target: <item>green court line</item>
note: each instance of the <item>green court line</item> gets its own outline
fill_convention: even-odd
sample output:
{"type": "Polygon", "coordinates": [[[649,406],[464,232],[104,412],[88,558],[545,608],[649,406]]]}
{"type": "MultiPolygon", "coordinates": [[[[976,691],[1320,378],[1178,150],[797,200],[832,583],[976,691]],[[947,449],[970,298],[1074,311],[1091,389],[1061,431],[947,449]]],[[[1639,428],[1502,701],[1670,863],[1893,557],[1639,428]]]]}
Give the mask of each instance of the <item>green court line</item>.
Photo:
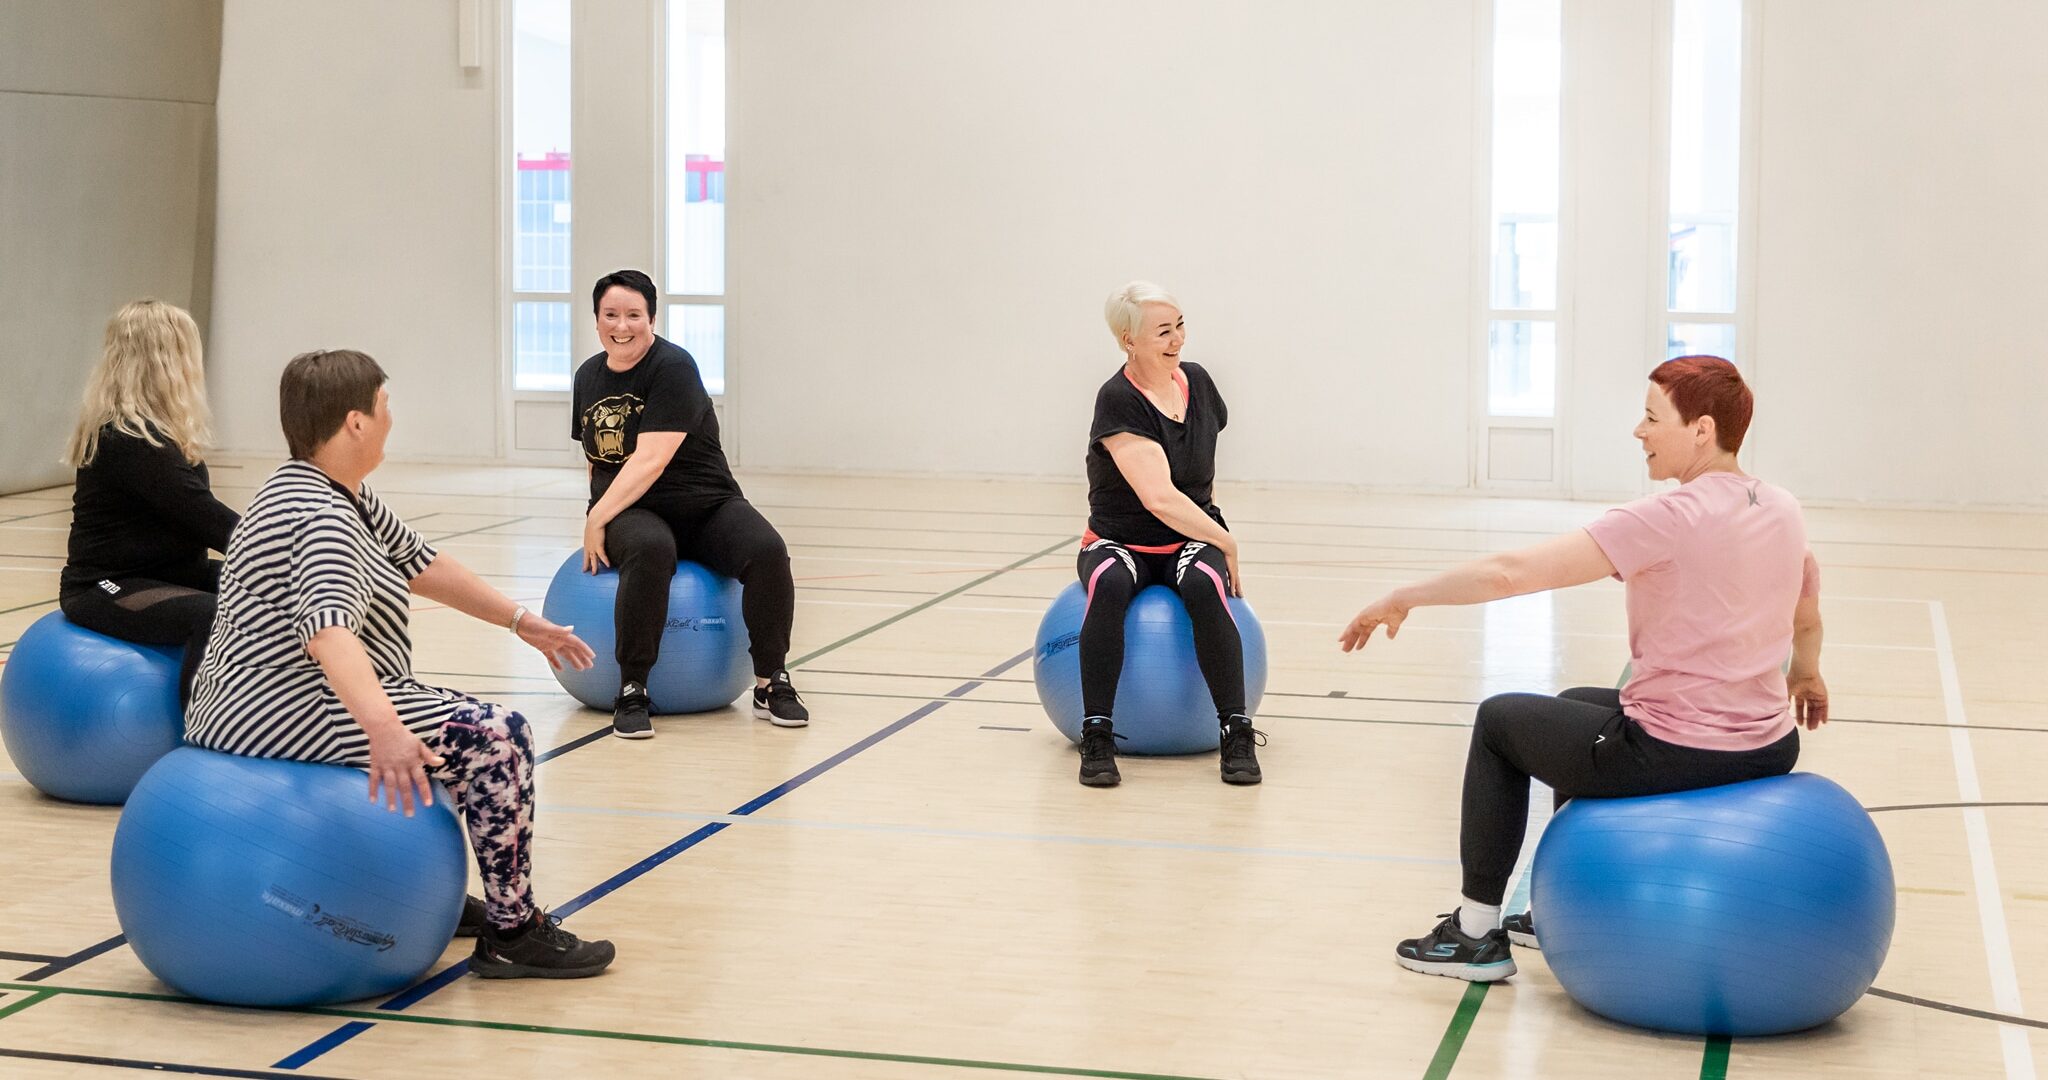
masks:
{"type": "Polygon", "coordinates": [[[788,668],[795,669],[810,661],[869,635],[1015,569],[1078,542],[1079,535],[1070,535],[1057,542],[964,584],[906,609],[854,633],[804,655],[788,663],[788,668]]]}
{"type": "Polygon", "coordinates": [[[55,996],[56,990],[40,990],[21,1000],[0,1007],[0,1019],[4,1019],[9,1016],[22,1011],[55,996]]]}
{"type": "Polygon", "coordinates": [[[6,614],[23,611],[32,608],[54,605],[60,602],[54,598],[51,600],[31,603],[5,609],[0,609],[0,614],[6,614]]]}
{"type": "Polygon", "coordinates": [[[1731,1049],[1731,1037],[1723,1035],[1713,1035],[1706,1039],[1700,1072],[1700,1080],[1726,1080],[1728,1072],[1731,1049]]]}
{"type": "Polygon", "coordinates": [[[1470,982],[1454,1014],[1424,1075],[1425,1080],[1445,1080],[1449,1075],[1487,995],[1490,983],[1470,982]]]}
{"type": "MultiPolygon", "coordinates": [[[[322,1016],[364,1021],[566,1036],[652,1044],[853,1060],[860,1060],[1046,1075],[1090,1077],[1111,1080],[1212,1080],[1195,1076],[1068,1067],[816,1047],[749,1042],[418,1015],[401,1012],[323,1007],[299,1007],[248,1011],[322,1016]]],[[[0,982],[0,989],[42,991],[27,1001],[0,1011],[0,1017],[56,994],[195,1006],[205,1008],[226,1008],[180,996],[140,992],[0,982]]]]}

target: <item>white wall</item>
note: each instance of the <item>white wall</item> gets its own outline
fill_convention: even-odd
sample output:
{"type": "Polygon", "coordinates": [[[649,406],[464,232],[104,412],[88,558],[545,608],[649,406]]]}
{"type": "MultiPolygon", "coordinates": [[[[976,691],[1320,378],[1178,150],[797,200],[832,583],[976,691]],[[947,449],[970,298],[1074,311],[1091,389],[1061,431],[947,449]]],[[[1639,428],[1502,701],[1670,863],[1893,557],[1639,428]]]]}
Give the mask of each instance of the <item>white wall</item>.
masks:
{"type": "Polygon", "coordinates": [[[1130,277],[1152,277],[1180,294],[1190,324],[1187,357],[1210,366],[1232,408],[1219,463],[1224,476],[1450,489],[1467,483],[1475,42],[1470,4],[1420,0],[1254,6],[1233,0],[1000,4],[926,0],[749,0],[732,6],[730,81],[730,344],[737,411],[749,466],[779,468],[1077,474],[1095,388],[1121,361],[1100,316],[1102,298],[1130,277]]]}
{"type": "Polygon", "coordinates": [[[148,296],[187,307],[206,320],[213,171],[213,109],[220,29],[220,0],[162,0],[139,6],[123,0],[12,0],[0,4],[0,382],[9,397],[8,420],[0,425],[0,493],[68,482],[72,472],[58,461],[77,417],[83,385],[102,348],[104,325],[122,303],[148,296]]]}
{"type": "Polygon", "coordinates": [[[2038,417],[2048,393],[2048,195],[2048,69],[2035,46],[2048,39],[2048,7],[2031,0],[1982,0],[1965,5],[1928,5],[1912,0],[1771,0],[1763,9],[1757,335],[1760,449],[1772,474],[1808,498],[2048,505],[2048,427],[2038,417]]]}
{"type": "Polygon", "coordinates": [[[483,70],[466,73],[457,63],[457,4],[410,0],[228,0],[225,10],[218,110],[220,165],[215,303],[211,340],[214,400],[225,446],[280,453],[284,445],[276,414],[277,375],[291,355],[318,348],[362,348],[388,370],[398,419],[389,449],[393,457],[479,459],[496,455],[501,388],[500,207],[497,4],[486,2],[483,70]]]}

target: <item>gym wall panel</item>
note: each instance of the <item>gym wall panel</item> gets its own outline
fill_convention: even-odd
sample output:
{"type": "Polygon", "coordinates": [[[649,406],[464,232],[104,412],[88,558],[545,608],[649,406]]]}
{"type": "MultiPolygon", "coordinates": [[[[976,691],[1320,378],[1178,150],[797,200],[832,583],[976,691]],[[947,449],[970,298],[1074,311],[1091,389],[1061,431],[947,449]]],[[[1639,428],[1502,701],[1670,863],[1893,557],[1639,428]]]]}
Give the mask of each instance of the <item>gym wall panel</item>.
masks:
{"type": "Polygon", "coordinates": [[[213,105],[220,23],[219,0],[171,0],[143,5],[104,0],[17,0],[0,6],[0,327],[0,383],[9,395],[11,420],[0,427],[0,493],[68,482],[71,471],[57,461],[75,418],[85,377],[99,356],[106,321],[122,303],[148,295],[187,307],[206,324],[213,169],[213,105]]]}
{"type": "Polygon", "coordinates": [[[996,4],[927,0],[752,0],[731,7],[729,215],[732,379],[748,465],[771,468],[1078,475],[1095,388],[1122,360],[1101,316],[1103,298],[1129,278],[1152,278],[1180,295],[1190,327],[1186,357],[1209,366],[1232,408],[1219,463],[1226,477],[1432,489],[1464,488],[1469,474],[1476,31],[1472,4],[1417,0],[1260,6],[1231,0],[996,4]]]}

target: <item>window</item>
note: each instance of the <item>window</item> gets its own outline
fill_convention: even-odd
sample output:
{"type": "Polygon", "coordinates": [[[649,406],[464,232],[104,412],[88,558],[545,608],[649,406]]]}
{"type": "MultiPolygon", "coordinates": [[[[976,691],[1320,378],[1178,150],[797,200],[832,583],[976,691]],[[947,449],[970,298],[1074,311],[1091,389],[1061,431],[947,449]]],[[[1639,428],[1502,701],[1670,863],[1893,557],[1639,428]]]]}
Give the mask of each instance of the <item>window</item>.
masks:
{"type": "Polygon", "coordinates": [[[516,391],[567,391],[573,374],[570,340],[571,159],[570,154],[570,0],[514,0],[512,66],[513,191],[512,256],[513,386],[516,391]]]}
{"type": "Polygon", "coordinates": [[[1735,361],[1737,296],[1737,223],[1740,165],[1742,0],[1674,0],[1672,14],[1667,290],[1664,301],[1667,356],[1707,353],[1735,361]]]}
{"type": "Polygon", "coordinates": [[[663,335],[681,344],[696,359],[707,390],[715,396],[725,391],[725,0],[668,0],[666,115],[666,278],[662,317],[663,335]]]}
{"type": "Polygon", "coordinates": [[[1497,0],[1494,11],[1487,379],[1488,414],[1499,417],[1552,417],[1556,407],[1560,142],[1561,0],[1497,0]]]}

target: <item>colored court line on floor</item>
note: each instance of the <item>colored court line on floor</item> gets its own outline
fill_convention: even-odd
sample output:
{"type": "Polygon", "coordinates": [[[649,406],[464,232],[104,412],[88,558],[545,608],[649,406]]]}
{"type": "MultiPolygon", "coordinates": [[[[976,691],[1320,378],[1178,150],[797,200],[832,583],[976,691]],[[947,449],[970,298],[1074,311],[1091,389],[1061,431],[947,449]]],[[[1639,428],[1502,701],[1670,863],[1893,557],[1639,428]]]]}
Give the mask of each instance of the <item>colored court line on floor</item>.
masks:
{"type": "Polygon", "coordinates": [[[426,540],[428,544],[438,544],[450,540],[516,524],[529,520],[528,516],[520,516],[487,525],[434,537],[426,540]]]}
{"type": "MultiPolygon", "coordinates": [[[[798,658],[786,666],[794,668],[878,631],[956,595],[1078,541],[1079,536],[1072,536],[869,626],[798,658]]],[[[738,815],[748,814],[945,705],[946,699],[928,703],[734,811],[738,815]]],[[[728,827],[722,823],[709,824],[554,910],[563,919],[619,887],[728,827]]],[[[467,960],[453,965],[378,1006],[379,1013],[398,1013],[452,983],[467,973],[467,960]]],[[[1032,656],[1028,650],[984,674],[992,679],[1032,656]]],[[[958,687],[947,699],[960,697],[981,685],[977,680],[958,687]]],[[[310,1045],[281,1060],[308,1062],[310,1045]]],[[[324,1038],[335,1040],[329,1048],[339,1045],[361,1031],[335,1038],[339,1030],[324,1038]]],[[[602,734],[594,732],[578,742],[578,746],[602,734]]]]}
{"type": "Polygon", "coordinates": [[[1444,1080],[1449,1077],[1459,1054],[1487,995],[1490,983],[1469,983],[1424,1074],[1424,1080],[1444,1080]]]}
{"type": "Polygon", "coordinates": [[[338,1077],[312,1077],[307,1074],[238,1069],[188,1064],[39,1051],[0,1047],[0,1058],[8,1058],[76,1064],[159,1073],[240,1078],[259,1078],[292,1077],[304,1080],[346,1080],[338,1077]]]}
{"type": "MultiPolygon", "coordinates": [[[[2008,808],[2012,807],[2035,808],[2048,807],[2048,801],[1978,801],[1974,802],[1952,802],[1890,805],[1864,808],[1870,813],[1890,811],[1944,809],[2008,808]]],[[[1977,726],[1972,725],[1973,730],[1986,730],[1977,726]]]]}
{"type": "Polygon", "coordinates": [[[34,983],[61,973],[120,947],[126,943],[125,934],[115,936],[58,959],[19,977],[20,982],[34,983]]]}
{"type": "Polygon", "coordinates": [[[1722,1035],[1707,1036],[1699,1075],[1701,1080],[1726,1080],[1731,1052],[1731,1037],[1722,1035]]]}
{"type": "MultiPolygon", "coordinates": [[[[1111,1080],[1211,1080],[1200,1076],[1061,1066],[727,1040],[411,1014],[393,1014],[368,1010],[314,1006],[247,1011],[274,1014],[312,1015],[362,1021],[395,1023],[477,1030],[548,1035],[849,1060],[860,1060],[1045,1075],[1090,1077],[1111,1080]]],[[[21,987],[0,980],[0,989],[47,990],[50,994],[182,1005],[213,1010],[227,1008],[175,995],[78,987],[21,987]]],[[[322,1080],[302,1073],[222,1070],[209,1075],[274,1077],[289,1076],[299,1080],[322,1080]]]]}
{"type": "MultiPolygon", "coordinates": [[[[0,960],[16,961],[28,963],[47,964],[59,961],[62,957],[43,954],[9,951],[0,950],[0,960]]],[[[18,778],[17,774],[5,773],[0,773],[0,778],[18,778]]]]}
{"type": "Polygon", "coordinates": [[[38,990],[19,1000],[0,1006],[0,1020],[10,1016],[56,996],[56,992],[51,990],[38,990]]]}
{"type": "Polygon", "coordinates": [[[1945,1012],[1977,1018],[2015,1026],[2048,1030],[2048,1021],[1973,1008],[1872,987],[1868,995],[1945,1012]]]}

